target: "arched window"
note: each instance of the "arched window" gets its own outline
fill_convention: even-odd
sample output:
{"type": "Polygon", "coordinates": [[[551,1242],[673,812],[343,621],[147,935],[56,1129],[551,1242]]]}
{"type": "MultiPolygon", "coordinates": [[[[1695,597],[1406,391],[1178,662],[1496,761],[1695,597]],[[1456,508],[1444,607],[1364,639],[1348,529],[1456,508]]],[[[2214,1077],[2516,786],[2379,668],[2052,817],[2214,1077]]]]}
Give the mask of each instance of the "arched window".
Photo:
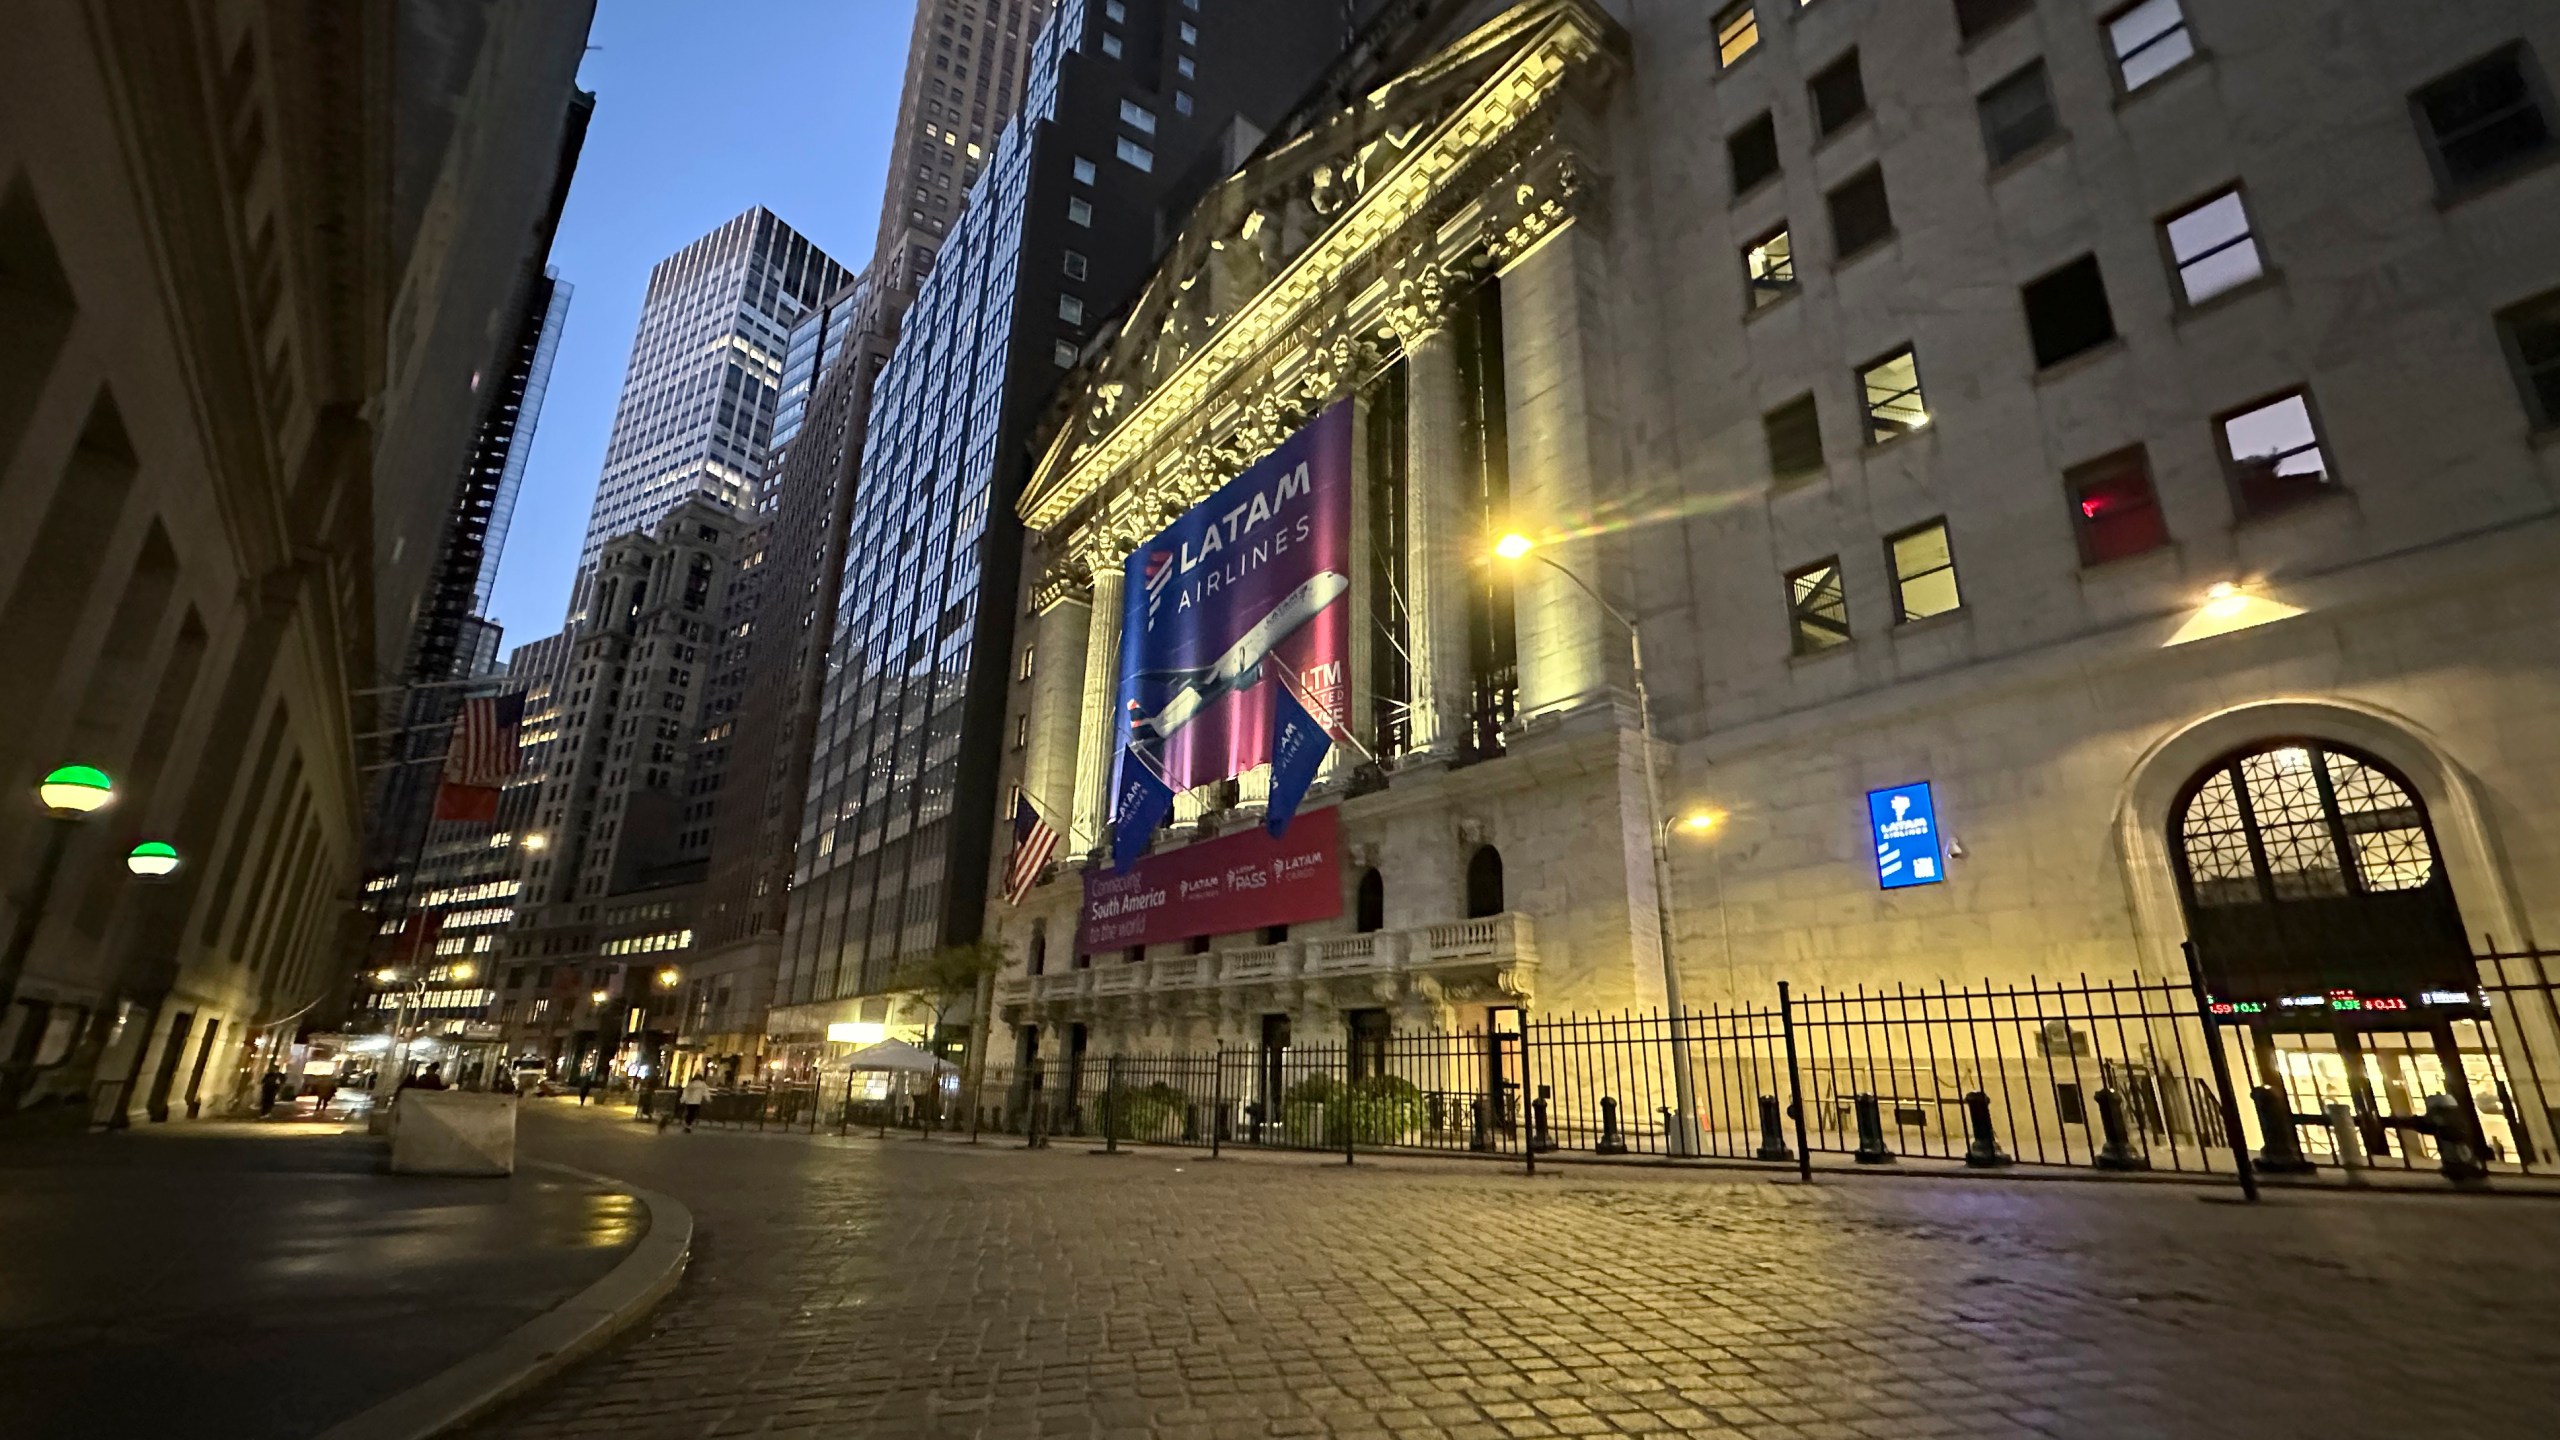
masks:
{"type": "Polygon", "coordinates": [[[1486,845],[1477,849],[1469,859],[1466,874],[1466,918],[1482,918],[1502,914],[1506,906],[1502,858],[1494,846],[1486,845]]]}
{"type": "Polygon", "coordinates": [[[1044,972],[1046,953],[1045,927],[1041,922],[1034,922],[1027,954],[1026,974],[1036,976],[1044,972]]]}
{"type": "Polygon", "coordinates": [[[2174,839],[2191,903],[2203,908],[2420,890],[2436,877],[2439,863],[2423,809],[2404,784],[2375,761],[2314,744],[2283,744],[2231,757],[2199,777],[2179,815],[2174,839]]]}
{"type": "Polygon", "coordinates": [[[1384,929],[1384,889],[1382,876],[1374,866],[1364,870],[1358,885],[1356,904],[1356,931],[1363,934],[1376,932],[1384,929]]]}

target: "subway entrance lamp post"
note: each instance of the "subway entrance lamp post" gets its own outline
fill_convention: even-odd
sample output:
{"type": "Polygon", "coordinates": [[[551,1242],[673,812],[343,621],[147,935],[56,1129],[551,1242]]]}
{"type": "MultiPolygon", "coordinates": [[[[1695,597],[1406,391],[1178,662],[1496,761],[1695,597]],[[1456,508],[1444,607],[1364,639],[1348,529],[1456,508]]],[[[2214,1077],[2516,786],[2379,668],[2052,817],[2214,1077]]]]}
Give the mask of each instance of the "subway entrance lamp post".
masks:
{"type": "Polygon", "coordinates": [[[46,831],[36,875],[19,903],[5,949],[0,951],[0,1015],[7,1014],[57,879],[71,837],[77,827],[115,798],[112,779],[99,768],[76,764],[59,767],[43,777],[37,788],[39,801],[47,814],[46,831]]]}
{"type": "Polygon", "coordinates": [[[1582,577],[1552,557],[1525,534],[1510,531],[1496,541],[1493,554],[1509,563],[1532,557],[1565,577],[1592,599],[1627,634],[1640,734],[1662,979],[1670,1019],[1676,1110],[1667,1116],[1667,1146],[1672,1157],[1694,1157],[1703,1154],[1688,1027],[1675,942],[1668,843],[1674,825],[1698,834],[1713,829],[1718,818],[1705,811],[1678,822],[1667,820],[1660,800],[1648,690],[1646,686],[1640,629],[1636,622],[1582,577]]]}

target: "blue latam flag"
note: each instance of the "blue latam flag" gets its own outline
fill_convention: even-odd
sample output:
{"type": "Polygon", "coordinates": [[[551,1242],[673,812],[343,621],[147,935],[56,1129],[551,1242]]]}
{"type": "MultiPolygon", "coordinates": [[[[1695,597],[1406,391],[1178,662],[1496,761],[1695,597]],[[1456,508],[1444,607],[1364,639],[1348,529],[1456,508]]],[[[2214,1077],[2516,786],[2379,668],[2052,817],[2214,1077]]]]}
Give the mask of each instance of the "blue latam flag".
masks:
{"type": "Polygon", "coordinates": [[[1266,827],[1274,839],[1283,835],[1332,746],[1331,738],[1286,684],[1275,697],[1274,730],[1270,751],[1272,758],[1266,827]]]}
{"type": "Polygon", "coordinates": [[[1147,852],[1151,839],[1171,810],[1174,795],[1170,786],[1135,749],[1124,751],[1120,785],[1113,816],[1113,870],[1124,871],[1147,852]]]}

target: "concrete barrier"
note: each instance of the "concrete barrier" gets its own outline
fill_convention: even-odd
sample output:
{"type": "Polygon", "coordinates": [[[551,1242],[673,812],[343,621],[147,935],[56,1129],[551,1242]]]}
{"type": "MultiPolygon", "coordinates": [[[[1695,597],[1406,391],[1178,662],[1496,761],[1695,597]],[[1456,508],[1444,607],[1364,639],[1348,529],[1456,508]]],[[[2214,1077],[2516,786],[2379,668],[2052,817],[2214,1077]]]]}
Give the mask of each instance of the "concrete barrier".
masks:
{"type": "Polygon", "coordinates": [[[394,1173],[469,1176],[508,1176],[514,1172],[517,1107],[516,1097],[481,1093],[413,1089],[400,1093],[391,1113],[391,1168],[394,1173]]]}

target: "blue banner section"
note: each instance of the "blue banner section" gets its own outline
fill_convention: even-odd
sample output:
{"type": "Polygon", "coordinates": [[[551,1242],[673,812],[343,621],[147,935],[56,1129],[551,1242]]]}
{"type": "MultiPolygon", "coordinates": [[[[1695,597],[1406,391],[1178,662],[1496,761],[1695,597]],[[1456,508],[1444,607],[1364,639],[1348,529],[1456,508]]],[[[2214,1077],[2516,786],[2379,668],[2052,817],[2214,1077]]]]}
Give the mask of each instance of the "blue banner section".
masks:
{"type": "Polygon", "coordinates": [[[1112,845],[1114,870],[1125,870],[1146,854],[1153,836],[1171,810],[1175,792],[1141,760],[1123,764],[1114,812],[1112,845]]]}
{"type": "Polygon", "coordinates": [[[1117,767],[1149,763],[1177,792],[1240,775],[1272,759],[1280,693],[1291,690],[1309,710],[1336,721],[1349,710],[1351,403],[1332,406],[1127,557],[1117,705],[1126,727],[1113,751],[1117,767]]]}
{"type": "Polygon", "coordinates": [[[1266,824],[1269,834],[1276,838],[1283,836],[1303,797],[1315,779],[1333,743],[1327,733],[1290,690],[1283,686],[1276,698],[1275,731],[1271,745],[1271,771],[1266,824]]]}
{"type": "Polygon", "coordinates": [[[1943,855],[1930,784],[1926,781],[1868,793],[1872,836],[1881,887],[1887,890],[1939,883],[1944,879],[1943,855]]]}

